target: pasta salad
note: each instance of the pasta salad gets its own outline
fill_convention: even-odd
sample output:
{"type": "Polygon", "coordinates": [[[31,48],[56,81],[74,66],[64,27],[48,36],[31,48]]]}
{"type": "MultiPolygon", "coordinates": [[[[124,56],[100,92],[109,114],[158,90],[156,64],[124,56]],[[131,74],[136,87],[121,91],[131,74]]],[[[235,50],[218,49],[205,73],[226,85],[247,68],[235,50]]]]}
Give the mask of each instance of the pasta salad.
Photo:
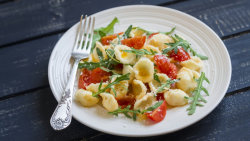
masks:
{"type": "Polygon", "coordinates": [[[210,82],[202,71],[203,65],[203,61],[209,58],[200,54],[191,48],[190,43],[182,38],[178,35],[174,34],[175,28],[168,32],[153,32],[137,27],[130,25],[124,32],[114,33],[114,25],[119,21],[115,17],[112,22],[105,27],[99,28],[95,30],[94,39],[92,46],[92,50],[89,58],[81,61],[79,67],[81,74],[79,78],[78,89],[75,95],[75,99],[84,107],[90,107],[99,104],[105,108],[109,114],[117,115],[122,114],[134,120],[138,119],[142,120],[146,119],[150,119],[156,122],[162,121],[166,115],[167,107],[177,107],[191,104],[187,110],[189,115],[194,114],[197,106],[202,106],[206,101],[203,96],[203,92],[208,95],[208,92],[203,85],[203,81],[210,82]]]}

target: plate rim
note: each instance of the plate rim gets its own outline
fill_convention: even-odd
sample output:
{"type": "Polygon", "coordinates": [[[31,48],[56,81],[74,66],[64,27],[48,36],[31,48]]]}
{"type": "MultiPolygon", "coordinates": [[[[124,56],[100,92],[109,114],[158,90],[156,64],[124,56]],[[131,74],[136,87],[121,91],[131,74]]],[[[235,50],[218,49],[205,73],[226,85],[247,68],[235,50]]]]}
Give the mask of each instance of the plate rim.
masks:
{"type": "MultiPolygon", "coordinates": [[[[184,16],[194,21],[203,26],[212,33],[212,34],[219,42],[220,46],[224,49],[226,57],[227,57],[225,61],[227,61],[229,71],[229,75],[227,78],[227,83],[225,84],[225,88],[223,92],[224,94],[219,97],[217,103],[213,104],[213,107],[209,109],[206,113],[198,118],[193,122],[190,123],[186,125],[167,132],[161,131],[160,131],[156,133],[152,133],[145,135],[144,133],[143,135],[139,134],[133,134],[119,133],[106,130],[103,130],[103,129],[93,125],[86,122],[83,123],[77,116],[72,115],[74,119],[75,119],[82,124],[87,126],[98,131],[109,134],[114,135],[130,137],[147,137],[160,135],[172,133],[188,127],[196,123],[207,116],[208,115],[220,104],[222,100],[225,96],[228,89],[231,81],[232,71],[232,65],[230,56],[228,51],[224,43],[221,39],[210,27],[200,20],[193,16],[178,10],[167,7],[166,7],[151,5],[137,4],[139,5],[128,5],[115,7],[99,11],[89,16],[94,16],[97,14],[115,10],[123,8],[132,8],[136,7],[153,8],[158,8],[163,10],[166,9],[170,11],[175,12],[184,16]]],[[[54,46],[49,59],[48,68],[48,78],[50,87],[53,94],[58,103],[59,99],[56,97],[55,90],[55,89],[52,84],[52,80],[50,79],[51,73],[50,71],[52,59],[51,59],[55,53],[55,49],[54,49],[58,44],[62,37],[72,29],[78,22],[73,25],[58,39],[56,44],[54,46]]]]}

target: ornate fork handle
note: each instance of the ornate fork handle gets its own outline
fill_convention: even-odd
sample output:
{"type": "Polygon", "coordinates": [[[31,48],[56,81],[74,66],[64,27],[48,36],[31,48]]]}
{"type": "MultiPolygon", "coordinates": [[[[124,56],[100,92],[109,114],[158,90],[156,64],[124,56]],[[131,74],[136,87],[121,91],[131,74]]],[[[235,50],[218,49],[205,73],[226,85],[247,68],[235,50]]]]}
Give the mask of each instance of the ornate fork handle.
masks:
{"type": "Polygon", "coordinates": [[[66,86],[65,91],[53,114],[50,120],[50,123],[53,128],[53,129],[57,130],[61,130],[67,127],[71,123],[72,115],[71,106],[72,108],[72,106],[73,88],[76,75],[77,69],[80,59],[76,59],[73,66],[69,79],[69,80],[66,86]]]}

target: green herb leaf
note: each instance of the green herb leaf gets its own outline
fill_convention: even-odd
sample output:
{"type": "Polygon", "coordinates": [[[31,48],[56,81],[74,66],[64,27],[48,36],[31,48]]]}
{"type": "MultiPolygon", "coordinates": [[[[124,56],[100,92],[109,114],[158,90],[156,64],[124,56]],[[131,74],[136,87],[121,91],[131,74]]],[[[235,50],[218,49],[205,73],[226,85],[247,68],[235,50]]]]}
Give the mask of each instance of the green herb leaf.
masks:
{"type": "Polygon", "coordinates": [[[135,114],[139,114],[142,112],[139,110],[130,110],[131,106],[132,105],[128,105],[127,107],[123,109],[120,107],[116,110],[112,112],[107,112],[110,114],[114,114],[112,115],[118,116],[119,113],[120,115],[120,113],[125,115],[127,118],[131,118],[135,121],[136,120],[136,116],[138,116],[135,114]]]}
{"type": "Polygon", "coordinates": [[[102,38],[101,37],[107,36],[105,35],[113,34],[114,32],[114,25],[119,22],[118,18],[115,17],[110,24],[105,27],[100,27],[102,28],[95,29],[93,37],[92,45],[91,49],[91,53],[93,51],[95,47],[96,41],[98,41],[102,38]]]}
{"type": "Polygon", "coordinates": [[[192,98],[188,98],[190,101],[191,99],[191,102],[190,107],[186,110],[190,111],[188,113],[188,115],[190,115],[194,114],[196,110],[196,106],[203,106],[200,102],[206,103],[207,102],[202,96],[200,93],[202,92],[200,91],[204,91],[208,96],[208,92],[202,85],[204,80],[209,82],[207,78],[206,77],[204,71],[203,73],[202,71],[200,76],[198,80],[197,78],[197,86],[193,92],[192,93],[193,98],[192,96],[192,98]]]}
{"type": "Polygon", "coordinates": [[[175,31],[176,27],[174,27],[168,32],[161,32],[164,34],[169,35],[173,33],[175,31]]]}
{"type": "Polygon", "coordinates": [[[156,71],[155,69],[154,76],[154,80],[155,80],[160,83],[161,83],[157,74],[156,75],[156,71]]]}
{"type": "Polygon", "coordinates": [[[166,83],[163,84],[159,87],[158,88],[155,93],[155,94],[159,93],[163,91],[167,88],[170,88],[170,85],[177,82],[178,81],[180,80],[178,79],[172,79],[174,80],[168,79],[166,83]]]}
{"type": "Polygon", "coordinates": [[[111,21],[112,22],[105,27],[102,27],[95,30],[95,32],[99,32],[100,36],[102,37],[107,35],[114,34],[114,25],[119,22],[118,18],[116,17],[111,21]]]}
{"type": "Polygon", "coordinates": [[[155,55],[155,53],[158,53],[152,50],[151,52],[145,49],[136,49],[132,48],[129,50],[122,50],[122,51],[135,54],[140,57],[140,56],[147,55],[155,55]]]}
{"type": "Polygon", "coordinates": [[[174,37],[173,35],[172,37],[175,42],[176,43],[165,43],[165,44],[170,46],[171,47],[162,50],[163,54],[166,54],[171,51],[174,50],[176,54],[178,51],[178,47],[180,46],[186,51],[188,51],[189,50],[193,55],[198,57],[202,60],[206,60],[209,58],[205,56],[199,54],[191,48],[190,43],[183,39],[179,36],[176,33],[174,37]]]}
{"type": "Polygon", "coordinates": [[[89,70],[92,70],[96,68],[100,67],[100,63],[90,62],[82,62],[84,63],[79,63],[78,68],[80,69],[85,68],[89,70]]]}
{"type": "Polygon", "coordinates": [[[131,29],[135,29],[140,30],[146,33],[146,35],[149,35],[155,32],[148,31],[140,27],[134,27],[131,29]]]}
{"type": "Polygon", "coordinates": [[[96,48],[96,51],[98,56],[101,62],[102,61],[103,61],[104,58],[102,53],[100,49],[98,48],[96,48]]]}
{"type": "Polygon", "coordinates": [[[127,29],[123,35],[122,39],[130,38],[129,37],[129,35],[132,29],[132,25],[130,25],[127,29]]]}
{"type": "Polygon", "coordinates": [[[92,93],[92,96],[97,97],[100,95],[98,94],[105,92],[108,88],[112,88],[110,87],[116,84],[120,83],[120,81],[127,80],[129,80],[130,76],[129,78],[130,73],[126,73],[128,74],[122,75],[118,77],[112,82],[107,85],[107,86],[102,89],[98,90],[98,92],[94,93],[92,93]]]}
{"type": "Polygon", "coordinates": [[[142,114],[147,112],[152,111],[159,107],[164,101],[162,100],[160,101],[159,101],[152,106],[146,109],[141,112],[142,114]]]}

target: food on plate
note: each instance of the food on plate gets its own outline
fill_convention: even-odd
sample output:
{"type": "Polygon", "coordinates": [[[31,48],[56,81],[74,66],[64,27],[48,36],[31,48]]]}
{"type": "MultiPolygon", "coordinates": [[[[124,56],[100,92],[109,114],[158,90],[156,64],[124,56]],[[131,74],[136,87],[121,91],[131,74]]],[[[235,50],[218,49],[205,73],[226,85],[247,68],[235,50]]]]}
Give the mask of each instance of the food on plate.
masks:
{"type": "Polygon", "coordinates": [[[203,81],[209,82],[205,75],[202,71],[204,60],[208,60],[208,57],[199,54],[191,47],[190,43],[178,35],[174,34],[175,28],[168,32],[151,32],[139,27],[134,27],[131,25],[124,31],[118,33],[114,33],[114,26],[119,20],[115,18],[107,27],[99,28],[95,30],[91,53],[88,60],[82,60],[79,66],[81,73],[79,78],[78,89],[75,95],[75,99],[84,107],[90,107],[99,104],[111,114],[117,116],[121,114],[136,121],[137,116],[157,122],[162,121],[166,115],[167,107],[174,107],[178,108],[185,105],[189,104],[188,113],[190,115],[194,114],[197,106],[202,106],[202,102],[207,103],[203,96],[203,92],[208,95],[208,92],[203,85],[203,81]]]}

